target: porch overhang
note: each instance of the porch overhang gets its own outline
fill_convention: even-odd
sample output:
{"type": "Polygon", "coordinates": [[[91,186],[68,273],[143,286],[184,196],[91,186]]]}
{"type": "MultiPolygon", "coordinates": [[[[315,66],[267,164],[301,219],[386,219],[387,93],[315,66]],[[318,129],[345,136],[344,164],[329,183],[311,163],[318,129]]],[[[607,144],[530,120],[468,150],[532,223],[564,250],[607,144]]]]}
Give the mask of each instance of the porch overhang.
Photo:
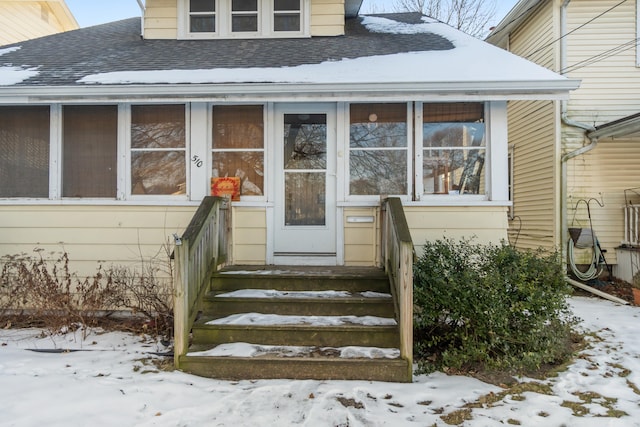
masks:
{"type": "Polygon", "coordinates": [[[602,125],[596,127],[594,131],[589,132],[587,136],[592,139],[611,138],[616,138],[640,135],[640,112],[602,125]]]}
{"type": "Polygon", "coordinates": [[[326,83],[306,84],[276,83],[268,84],[260,83],[156,85],[152,84],[134,85],[14,86],[0,87],[0,103],[5,104],[13,103],[20,104],[77,102],[128,102],[153,101],[158,102],[177,101],[226,102],[269,101],[291,102],[320,101],[364,101],[373,99],[390,102],[440,100],[504,101],[513,100],[568,100],[569,92],[578,88],[581,81],[568,79],[559,79],[550,81],[480,81],[450,82],[409,82],[370,84],[372,83],[326,83]]]}

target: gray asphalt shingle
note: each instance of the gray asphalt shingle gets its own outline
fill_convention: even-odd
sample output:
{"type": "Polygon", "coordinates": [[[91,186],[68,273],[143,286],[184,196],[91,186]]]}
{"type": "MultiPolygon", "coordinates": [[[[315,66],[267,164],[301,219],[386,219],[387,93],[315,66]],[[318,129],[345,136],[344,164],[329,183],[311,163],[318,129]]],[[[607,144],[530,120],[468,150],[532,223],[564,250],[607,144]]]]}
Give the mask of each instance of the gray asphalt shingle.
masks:
{"type": "MultiPolygon", "coordinates": [[[[410,52],[454,49],[452,43],[439,35],[431,34],[394,34],[369,32],[361,23],[361,18],[348,20],[344,36],[282,39],[154,40],[143,40],[140,35],[140,18],[132,18],[124,20],[49,36],[16,44],[20,49],[0,56],[0,66],[38,67],[38,75],[15,86],[44,86],[75,85],[78,80],[87,75],[118,71],[173,70],[227,68],[256,68],[291,66],[320,63],[326,61],[410,52]]],[[[420,23],[420,14],[387,14],[383,17],[407,23],[420,23]]]]}

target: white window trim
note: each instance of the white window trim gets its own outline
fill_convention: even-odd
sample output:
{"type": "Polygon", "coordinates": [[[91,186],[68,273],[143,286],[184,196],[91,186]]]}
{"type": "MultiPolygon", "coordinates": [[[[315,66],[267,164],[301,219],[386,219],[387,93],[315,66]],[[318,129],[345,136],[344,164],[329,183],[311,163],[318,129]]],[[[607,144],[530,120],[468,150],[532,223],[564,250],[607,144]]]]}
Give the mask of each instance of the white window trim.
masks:
{"type": "Polygon", "coordinates": [[[310,37],[310,13],[311,9],[310,0],[300,0],[300,31],[274,31],[274,15],[273,0],[266,1],[258,0],[258,31],[254,32],[231,32],[231,25],[232,14],[231,5],[231,0],[216,0],[216,32],[203,33],[191,33],[189,29],[190,20],[189,5],[189,0],[178,0],[177,5],[177,21],[178,39],[227,39],[240,38],[244,39],[249,38],[285,38],[306,37],[310,37]]]}
{"type": "MultiPolygon", "coordinates": [[[[637,41],[640,36],[640,0],[636,0],[635,11],[636,9],[636,15],[635,19],[636,25],[636,39],[637,41]]],[[[636,67],[640,67],[640,44],[636,43],[636,67]]]]}
{"type": "Polygon", "coordinates": [[[510,205],[508,211],[508,216],[511,221],[515,218],[514,203],[513,205],[514,195],[514,166],[515,144],[509,144],[508,147],[508,194],[510,205]]]}
{"type": "MultiPolygon", "coordinates": [[[[379,201],[382,195],[350,195],[350,155],[351,151],[350,142],[350,105],[355,104],[362,104],[377,103],[374,101],[369,102],[359,102],[347,103],[344,112],[344,127],[345,131],[344,144],[344,168],[343,172],[344,180],[344,184],[343,189],[346,201],[358,202],[379,201]]],[[[406,140],[406,147],[383,148],[369,149],[372,151],[398,151],[402,148],[407,150],[407,162],[406,182],[407,194],[390,194],[385,196],[399,197],[403,201],[411,201],[411,196],[413,192],[412,179],[414,167],[413,164],[413,147],[411,131],[413,128],[413,104],[407,101],[406,105],[407,119],[406,123],[407,129],[406,140]]],[[[354,149],[360,151],[365,151],[368,149],[354,149]]]]}
{"type": "Polygon", "coordinates": [[[62,198],[62,124],[62,106],[59,104],[50,105],[50,150],[49,154],[50,158],[49,169],[49,199],[53,200],[57,200],[62,198]]]}

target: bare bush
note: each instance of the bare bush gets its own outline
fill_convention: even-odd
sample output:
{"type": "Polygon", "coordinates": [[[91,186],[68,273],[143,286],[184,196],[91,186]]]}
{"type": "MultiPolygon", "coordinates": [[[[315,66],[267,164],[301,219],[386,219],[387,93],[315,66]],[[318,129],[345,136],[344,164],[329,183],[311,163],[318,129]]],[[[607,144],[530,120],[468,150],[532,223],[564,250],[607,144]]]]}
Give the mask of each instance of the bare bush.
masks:
{"type": "Polygon", "coordinates": [[[13,318],[30,325],[43,327],[53,334],[72,328],[80,327],[85,331],[99,324],[103,325],[124,311],[131,315],[119,317],[121,324],[131,328],[132,323],[139,323],[142,330],[170,338],[173,319],[171,267],[168,257],[169,277],[158,277],[163,263],[156,259],[146,260],[133,267],[113,265],[106,269],[99,265],[93,276],[82,278],[70,270],[69,255],[65,252],[45,258],[41,250],[36,248],[34,257],[24,254],[3,256],[0,260],[2,267],[0,275],[0,321],[6,326],[13,318]],[[130,322],[139,318],[142,322],[130,322]]]}

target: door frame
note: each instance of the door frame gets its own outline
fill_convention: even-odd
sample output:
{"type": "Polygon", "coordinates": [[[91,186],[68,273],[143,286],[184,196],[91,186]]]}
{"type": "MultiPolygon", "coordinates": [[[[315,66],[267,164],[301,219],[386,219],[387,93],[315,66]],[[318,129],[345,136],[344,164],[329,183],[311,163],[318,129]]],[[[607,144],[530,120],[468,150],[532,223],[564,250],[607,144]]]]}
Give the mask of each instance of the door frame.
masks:
{"type": "Polygon", "coordinates": [[[344,122],[339,113],[338,103],[325,102],[311,103],[304,103],[274,103],[269,115],[270,127],[268,134],[270,140],[267,171],[270,171],[269,200],[267,211],[267,263],[281,265],[344,265],[344,236],[342,210],[338,205],[342,166],[338,155],[341,135],[340,129],[344,122]],[[277,205],[284,201],[283,191],[284,165],[282,149],[283,131],[281,124],[284,114],[312,113],[327,114],[327,188],[332,187],[331,191],[334,196],[332,201],[328,201],[327,212],[327,220],[333,227],[334,253],[318,255],[301,253],[280,254],[275,251],[279,230],[283,227],[279,222],[282,218],[278,211],[284,207],[277,205]]]}

